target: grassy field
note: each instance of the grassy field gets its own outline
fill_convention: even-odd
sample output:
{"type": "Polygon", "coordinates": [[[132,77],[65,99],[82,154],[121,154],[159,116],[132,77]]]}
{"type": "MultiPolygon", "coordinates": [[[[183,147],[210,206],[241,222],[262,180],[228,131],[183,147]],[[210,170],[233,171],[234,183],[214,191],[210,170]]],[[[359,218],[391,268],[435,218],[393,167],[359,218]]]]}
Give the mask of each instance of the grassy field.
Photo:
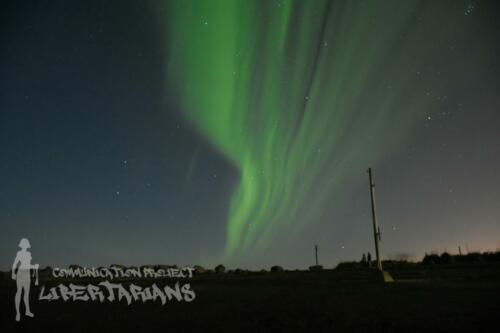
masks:
{"type": "MultiPolygon", "coordinates": [[[[152,330],[181,332],[188,331],[227,332],[288,332],[292,331],[347,332],[500,332],[500,281],[497,268],[479,271],[470,268],[444,271],[393,272],[394,277],[401,279],[393,284],[383,284],[373,273],[353,271],[289,272],[248,275],[226,274],[198,275],[189,281],[197,299],[189,303],[172,300],[163,305],[159,302],[133,302],[129,305],[124,302],[38,301],[39,287],[34,287],[31,294],[31,305],[35,318],[22,317],[21,322],[14,322],[14,306],[15,282],[4,274],[0,284],[1,320],[0,332],[22,331],[31,332],[88,332],[92,331],[127,332],[152,330]]],[[[143,282],[148,284],[155,282],[160,286],[169,280],[143,282]]],[[[48,286],[55,283],[41,280],[40,284],[48,286]]],[[[86,284],[81,281],[73,283],[86,284]]]]}

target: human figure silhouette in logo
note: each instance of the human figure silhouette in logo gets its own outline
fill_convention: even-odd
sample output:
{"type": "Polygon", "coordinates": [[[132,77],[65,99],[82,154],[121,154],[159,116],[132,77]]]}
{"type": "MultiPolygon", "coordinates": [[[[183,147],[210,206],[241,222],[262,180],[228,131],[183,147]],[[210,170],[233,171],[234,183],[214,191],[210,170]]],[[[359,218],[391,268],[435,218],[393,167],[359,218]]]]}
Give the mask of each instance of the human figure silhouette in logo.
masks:
{"type": "Polygon", "coordinates": [[[24,291],[23,297],[25,308],[25,316],[34,317],[34,314],[30,311],[29,302],[29,298],[31,278],[31,269],[34,269],[38,281],[38,264],[32,265],[31,262],[32,258],[31,253],[27,250],[31,247],[28,239],[24,238],[19,242],[20,251],[18,251],[12,267],[12,279],[16,280],[17,288],[15,299],[16,317],[16,321],[20,321],[20,304],[22,291],[24,291]]]}

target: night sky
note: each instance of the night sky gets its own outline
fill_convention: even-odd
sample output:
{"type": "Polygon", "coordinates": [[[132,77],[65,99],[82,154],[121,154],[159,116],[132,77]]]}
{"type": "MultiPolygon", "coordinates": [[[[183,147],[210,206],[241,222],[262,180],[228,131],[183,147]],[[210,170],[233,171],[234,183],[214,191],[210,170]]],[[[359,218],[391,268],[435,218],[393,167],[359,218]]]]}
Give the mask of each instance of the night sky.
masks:
{"type": "Polygon", "coordinates": [[[167,264],[267,268],[273,264],[302,269],[314,263],[314,245],[318,243],[320,264],[330,268],[343,260],[359,260],[363,252],[373,251],[367,167],[373,167],[384,258],[420,259],[425,252],[441,251],[458,252],[495,250],[500,247],[500,10],[499,1],[229,1],[20,1],[2,2],[0,12],[0,269],[10,268],[21,237],[31,240],[34,263],[45,265],[167,264]]]}

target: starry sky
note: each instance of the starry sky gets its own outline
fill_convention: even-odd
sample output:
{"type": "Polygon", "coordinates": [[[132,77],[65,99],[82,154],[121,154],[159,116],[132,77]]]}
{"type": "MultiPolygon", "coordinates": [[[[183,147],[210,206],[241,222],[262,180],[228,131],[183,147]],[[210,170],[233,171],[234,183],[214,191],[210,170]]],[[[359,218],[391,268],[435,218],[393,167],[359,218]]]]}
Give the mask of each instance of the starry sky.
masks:
{"type": "Polygon", "coordinates": [[[499,4],[495,1],[304,1],[175,0],[169,1],[17,1],[2,2],[0,38],[0,269],[9,268],[21,237],[31,239],[34,262],[46,265],[170,264],[264,268],[277,264],[292,268],[304,268],[314,263],[314,244],[319,246],[319,263],[331,268],[340,261],[360,259],[363,252],[373,251],[367,167],[373,167],[384,258],[420,259],[426,251],[474,251],[497,250],[500,246],[500,43],[499,4]]]}

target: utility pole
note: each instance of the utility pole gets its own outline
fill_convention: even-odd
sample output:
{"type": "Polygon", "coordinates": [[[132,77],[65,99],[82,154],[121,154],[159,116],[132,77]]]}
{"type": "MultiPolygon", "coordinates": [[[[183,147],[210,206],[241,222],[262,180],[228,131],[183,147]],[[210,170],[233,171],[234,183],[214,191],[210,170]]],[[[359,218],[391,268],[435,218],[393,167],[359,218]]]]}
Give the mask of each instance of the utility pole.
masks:
{"type": "Polygon", "coordinates": [[[375,186],[372,181],[372,173],[371,168],[368,168],[369,179],[370,187],[371,207],[372,213],[373,231],[375,244],[375,248],[377,264],[377,268],[381,271],[383,270],[382,268],[382,264],[380,259],[379,246],[379,241],[381,240],[381,236],[380,229],[377,224],[376,214],[375,197],[374,188],[375,186]]]}
{"type": "Polygon", "coordinates": [[[316,266],[318,266],[318,247],[319,246],[315,245],[315,258],[316,266]]]}

